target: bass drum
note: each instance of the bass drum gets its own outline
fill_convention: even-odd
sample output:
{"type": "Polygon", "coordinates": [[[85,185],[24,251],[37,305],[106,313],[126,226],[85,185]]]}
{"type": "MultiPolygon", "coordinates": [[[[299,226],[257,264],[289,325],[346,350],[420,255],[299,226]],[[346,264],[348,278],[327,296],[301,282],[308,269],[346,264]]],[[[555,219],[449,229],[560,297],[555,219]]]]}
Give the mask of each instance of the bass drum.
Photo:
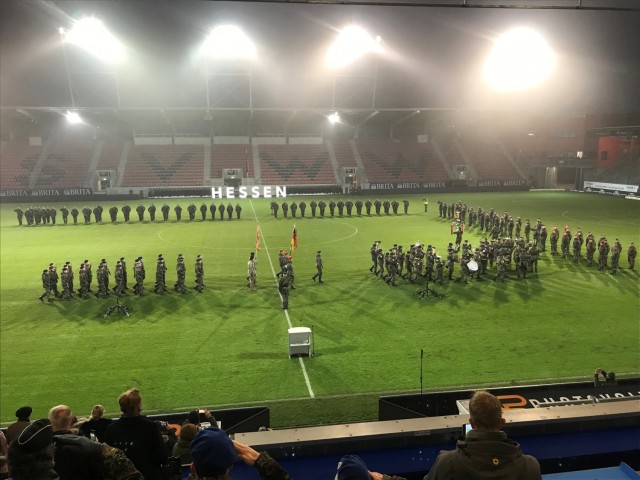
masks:
{"type": "Polygon", "coordinates": [[[470,272],[474,272],[478,271],[478,263],[474,260],[472,260],[467,263],[467,266],[470,272]]]}

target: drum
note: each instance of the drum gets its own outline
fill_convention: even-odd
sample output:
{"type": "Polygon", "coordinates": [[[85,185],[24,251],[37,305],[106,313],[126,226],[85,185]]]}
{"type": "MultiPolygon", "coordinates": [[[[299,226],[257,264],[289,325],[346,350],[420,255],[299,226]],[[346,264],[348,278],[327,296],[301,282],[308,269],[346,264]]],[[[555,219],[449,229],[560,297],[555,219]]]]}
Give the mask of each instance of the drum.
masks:
{"type": "Polygon", "coordinates": [[[478,271],[478,265],[476,261],[474,260],[470,260],[467,264],[467,266],[470,272],[474,272],[478,271]]]}

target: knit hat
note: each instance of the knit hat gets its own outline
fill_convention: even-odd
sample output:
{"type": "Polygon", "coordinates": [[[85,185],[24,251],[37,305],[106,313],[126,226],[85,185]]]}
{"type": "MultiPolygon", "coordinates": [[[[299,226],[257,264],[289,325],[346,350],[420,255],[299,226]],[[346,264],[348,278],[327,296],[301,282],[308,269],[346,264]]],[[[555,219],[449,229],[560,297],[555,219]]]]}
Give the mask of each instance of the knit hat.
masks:
{"type": "Polygon", "coordinates": [[[34,453],[44,449],[50,445],[53,441],[53,433],[51,425],[48,419],[41,419],[30,424],[12,443],[16,443],[18,448],[25,453],[34,453]]]}
{"type": "Polygon", "coordinates": [[[369,480],[370,477],[368,469],[360,457],[353,455],[347,455],[342,457],[342,458],[338,464],[337,475],[337,480],[369,480]]]}
{"type": "Polygon", "coordinates": [[[32,408],[29,406],[24,406],[20,408],[15,412],[15,416],[20,419],[27,419],[31,416],[32,412],[32,408]]]}
{"type": "Polygon", "coordinates": [[[237,459],[238,455],[232,441],[224,431],[218,428],[212,427],[199,431],[191,443],[191,454],[194,467],[198,476],[202,477],[222,475],[237,459]]]}

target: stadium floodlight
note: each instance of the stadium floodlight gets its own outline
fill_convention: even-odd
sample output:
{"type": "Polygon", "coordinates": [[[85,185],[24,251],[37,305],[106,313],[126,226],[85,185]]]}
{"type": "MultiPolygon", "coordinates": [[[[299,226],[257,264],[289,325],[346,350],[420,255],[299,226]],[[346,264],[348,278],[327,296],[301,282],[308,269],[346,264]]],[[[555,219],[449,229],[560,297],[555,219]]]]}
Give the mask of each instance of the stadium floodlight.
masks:
{"type": "Polygon", "coordinates": [[[65,115],[65,117],[70,124],[80,124],[84,122],[78,113],[74,111],[67,111],[65,115]]]}
{"type": "Polygon", "coordinates": [[[114,64],[120,62],[124,57],[124,46],[111,34],[100,20],[94,17],[87,17],[75,22],[71,30],[67,31],[63,28],[59,29],[64,41],[78,46],[86,50],[93,55],[108,63],[114,64]]]}
{"type": "Polygon", "coordinates": [[[490,86],[498,90],[509,91],[524,90],[538,85],[545,81],[552,73],[556,64],[556,56],[544,38],[537,32],[527,27],[519,27],[506,32],[497,39],[484,67],[484,78],[490,86]]]}
{"type": "Polygon", "coordinates": [[[340,122],[340,117],[338,113],[339,112],[333,112],[327,117],[330,123],[333,124],[340,122]]]}
{"type": "Polygon", "coordinates": [[[203,45],[203,49],[206,54],[212,58],[231,59],[250,59],[256,57],[256,49],[254,44],[248,36],[238,27],[234,25],[220,25],[213,29],[206,39],[203,45]]]}
{"type": "Polygon", "coordinates": [[[336,40],[330,47],[327,53],[326,60],[326,65],[330,68],[341,68],[355,61],[368,53],[373,52],[378,53],[382,51],[380,36],[373,38],[362,28],[358,26],[352,25],[342,30],[336,40]]]}

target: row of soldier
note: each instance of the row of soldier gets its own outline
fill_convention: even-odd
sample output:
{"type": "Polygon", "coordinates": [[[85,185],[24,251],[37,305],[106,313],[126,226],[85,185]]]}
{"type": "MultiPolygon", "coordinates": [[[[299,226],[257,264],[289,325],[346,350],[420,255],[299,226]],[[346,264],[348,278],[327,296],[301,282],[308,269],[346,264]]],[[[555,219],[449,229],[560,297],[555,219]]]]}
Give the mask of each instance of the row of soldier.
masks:
{"type": "MultiPolygon", "coordinates": [[[[472,208],[467,209],[466,203],[460,202],[454,202],[446,203],[439,201],[439,216],[443,218],[455,218],[464,224],[468,211],[469,221],[468,228],[478,227],[479,234],[484,230],[490,232],[494,240],[507,236],[511,238],[518,238],[523,231],[525,240],[528,245],[532,240],[540,252],[546,252],[546,241],[549,236],[551,255],[558,255],[558,242],[560,242],[562,258],[569,258],[572,249],[574,263],[578,263],[581,257],[582,246],[586,243],[586,254],[587,266],[592,266],[596,251],[598,255],[598,264],[599,270],[607,270],[609,253],[611,252],[611,273],[616,274],[619,267],[619,261],[623,248],[618,238],[611,249],[605,236],[601,235],[599,240],[595,241],[595,236],[590,232],[585,236],[579,227],[574,235],[566,224],[561,236],[557,226],[552,227],[551,233],[548,237],[547,228],[539,218],[533,226],[527,218],[523,228],[521,217],[514,219],[505,211],[503,215],[499,215],[492,209],[486,211],[481,207],[476,211],[472,208]]],[[[627,249],[627,257],[629,269],[633,271],[637,252],[635,245],[631,242],[627,249]]]]}
{"type": "MultiPolygon", "coordinates": [[[[226,206],[222,203],[218,204],[212,203],[208,206],[202,202],[199,208],[192,203],[186,209],[190,221],[195,220],[199,210],[201,219],[206,220],[209,213],[211,220],[215,220],[217,214],[220,220],[224,219],[226,214],[228,220],[232,220],[234,212],[236,220],[241,218],[242,208],[239,203],[234,206],[229,202],[226,206]]],[[[23,225],[23,221],[26,221],[26,225],[55,224],[58,212],[55,208],[43,207],[28,207],[25,212],[20,208],[15,209],[19,225],[23,225]]],[[[86,206],[80,210],[74,207],[70,210],[65,206],[60,209],[63,223],[68,224],[70,215],[72,223],[77,224],[81,214],[85,224],[91,223],[93,217],[95,223],[102,223],[104,208],[99,205],[92,209],[86,206]]],[[[115,206],[110,207],[108,211],[111,222],[116,222],[120,211],[126,223],[130,221],[132,208],[126,203],[120,210],[115,206]]],[[[146,207],[140,203],[135,209],[139,221],[145,221],[145,212],[149,215],[150,222],[156,220],[157,207],[153,204],[146,207]]],[[[168,221],[171,208],[168,204],[163,204],[160,209],[163,221],[168,221]]],[[[177,221],[181,221],[183,208],[179,205],[174,205],[173,210],[177,221]]]]}
{"type": "MultiPolygon", "coordinates": [[[[111,272],[107,260],[102,259],[96,272],[97,289],[94,293],[91,289],[93,281],[93,271],[91,262],[85,260],[80,265],[78,272],[80,287],[76,290],[74,286],[74,271],[70,261],[65,262],[61,274],[58,276],[56,264],[52,263],[42,272],[41,278],[44,291],[38,298],[43,303],[45,298],[49,301],[53,301],[52,297],[64,300],[72,299],[76,294],[81,298],[89,298],[89,293],[93,293],[96,297],[110,297],[112,290],[119,298],[129,290],[128,283],[127,266],[125,258],[121,257],[116,263],[114,274],[115,286],[111,289],[109,288],[111,272]],[[60,282],[61,290],[57,287],[60,282]]],[[[156,276],[154,288],[154,293],[163,294],[169,293],[166,284],[166,275],[167,267],[163,255],[159,254],[156,263],[156,276]]],[[[140,255],[135,261],[133,271],[135,283],[133,287],[133,293],[140,296],[144,295],[144,282],[146,275],[143,259],[140,255]]],[[[179,293],[188,293],[185,282],[186,272],[184,257],[179,253],[176,265],[176,275],[177,279],[174,285],[174,290],[179,293]]],[[[195,290],[200,293],[204,292],[204,264],[202,256],[198,255],[196,259],[194,271],[195,275],[195,290]]]]}
{"type": "MultiPolygon", "coordinates": [[[[355,213],[359,216],[363,214],[363,207],[365,213],[370,216],[373,208],[376,215],[381,215],[383,210],[386,215],[399,213],[400,203],[396,200],[391,201],[387,200],[383,202],[378,199],[372,201],[369,199],[364,202],[358,199],[354,202],[348,198],[345,202],[341,198],[337,202],[331,198],[327,204],[323,199],[318,202],[312,200],[309,205],[311,212],[311,217],[319,216],[324,218],[327,207],[331,217],[345,215],[352,216],[355,207],[355,213]]],[[[298,203],[294,202],[290,204],[285,200],[280,206],[277,201],[272,201],[270,205],[271,213],[276,219],[281,208],[282,214],[286,219],[291,213],[291,217],[296,218],[299,210],[301,217],[305,217],[307,206],[306,202],[303,200],[298,203]]],[[[409,200],[402,200],[404,214],[408,214],[409,200]]]]}

